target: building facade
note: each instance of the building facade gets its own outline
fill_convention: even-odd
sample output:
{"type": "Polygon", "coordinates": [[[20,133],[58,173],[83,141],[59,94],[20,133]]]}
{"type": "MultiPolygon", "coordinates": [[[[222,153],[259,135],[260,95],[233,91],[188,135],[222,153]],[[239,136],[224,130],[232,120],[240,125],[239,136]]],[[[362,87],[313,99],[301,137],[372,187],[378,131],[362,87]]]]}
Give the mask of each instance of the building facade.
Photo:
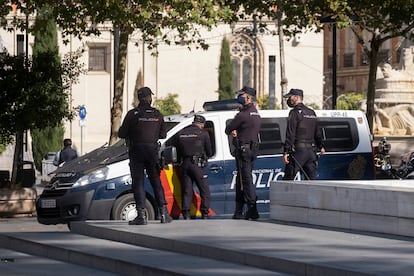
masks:
{"type": "MultiPolygon", "coordinates": [[[[163,98],[170,94],[178,94],[178,101],[181,106],[182,113],[202,110],[203,102],[218,100],[218,71],[222,39],[227,38],[231,44],[230,49],[234,68],[236,89],[244,85],[256,86],[259,97],[267,95],[273,90],[277,101],[277,105],[281,107],[280,66],[280,53],[278,37],[275,22],[266,22],[268,27],[258,31],[255,39],[248,30],[253,29],[253,21],[245,21],[232,26],[222,24],[210,31],[202,30],[202,36],[209,45],[209,50],[189,49],[185,46],[169,46],[159,41],[157,56],[153,56],[141,39],[139,31],[134,32],[130,37],[128,48],[128,56],[125,77],[123,104],[123,115],[133,107],[134,92],[139,82],[152,89],[156,98],[163,98]]],[[[114,86],[114,39],[111,26],[106,26],[99,37],[95,36],[85,37],[80,40],[69,36],[69,44],[64,44],[61,36],[59,35],[60,56],[78,49],[84,49],[81,62],[85,64],[88,73],[80,76],[79,83],[74,83],[69,92],[72,107],[79,109],[82,105],[87,111],[84,119],[77,117],[72,121],[65,122],[65,137],[72,139],[77,150],[83,154],[109,141],[110,129],[110,110],[112,106],[114,86]]],[[[305,103],[314,104],[322,108],[323,74],[323,34],[305,33],[303,35],[284,40],[285,72],[288,82],[288,88],[302,88],[305,92],[305,103]]],[[[18,30],[10,31],[0,30],[1,43],[10,54],[17,54],[27,51],[30,56],[34,38],[18,30]]]]}
{"type": "MultiPolygon", "coordinates": [[[[341,30],[337,29],[336,40],[336,54],[337,58],[336,77],[337,78],[336,87],[338,96],[349,92],[366,93],[368,87],[369,61],[356,37],[350,28],[341,30]]],[[[333,48],[333,25],[325,27],[323,34],[324,50],[323,72],[324,76],[323,99],[323,107],[326,109],[332,108],[333,74],[332,66],[334,49],[333,48]]],[[[405,46],[401,38],[393,38],[384,43],[379,53],[379,61],[382,63],[388,63],[394,68],[399,66],[401,51],[405,46]]]]}

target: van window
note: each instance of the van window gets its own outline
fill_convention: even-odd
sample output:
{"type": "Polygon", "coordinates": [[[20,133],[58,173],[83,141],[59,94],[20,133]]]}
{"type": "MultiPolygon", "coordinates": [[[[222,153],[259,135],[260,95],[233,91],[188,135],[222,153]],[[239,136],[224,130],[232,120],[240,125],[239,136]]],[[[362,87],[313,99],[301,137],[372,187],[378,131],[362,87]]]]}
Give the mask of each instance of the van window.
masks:
{"type": "Polygon", "coordinates": [[[355,149],[359,142],[358,133],[356,123],[353,118],[318,118],[318,127],[320,128],[324,143],[326,151],[351,151],[355,149]]]}
{"type": "Polygon", "coordinates": [[[214,125],[212,121],[206,121],[204,128],[209,134],[211,143],[213,156],[216,154],[216,149],[215,132],[214,125]]]}
{"type": "MultiPolygon", "coordinates": [[[[318,117],[318,127],[320,128],[326,151],[351,151],[355,149],[359,142],[357,126],[355,120],[352,118],[322,118],[318,117]]],[[[283,153],[283,146],[286,134],[287,118],[262,118],[260,134],[260,142],[258,155],[274,155],[283,153]]],[[[232,144],[231,136],[228,137],[229,144],[232,152],[235,148],[232,144]]],[[[232,120],[228,120],[227,123],[228,124],[232,120]]]]}
{"type": "MultiPolygon", "coordinates": [[[[260,140],[258,155],[273,155],[278,154],[283,152],[283,147],[284,141],[282,138],[284,139],[286,130],[287,118],[261,118],[261,127],[259,135],[259,142],[260,140]]],[[[234,152],[234,148],[235,148],[233,144],[231,135],[229,135],[228,140],[231,152],[234,152]]],[[[232,120],[228,120],[225,125],[228,125],[232,120]]]]}
{"type": "Polygon", "coordinates": [[[261,122],[259,150],[258,155],[271,155],[278,154],[283,152],[283,142],[282,137],[285,137],[285,131],[287,122],[287,118],[262,118],[261,122]]]}
{"type": "Polygon", "coordinates": [[[177,125],[179,123],[177,122],[173,122],[167,121],[165,122],[166,128],[166,132],[167,132],[177,125]]]}

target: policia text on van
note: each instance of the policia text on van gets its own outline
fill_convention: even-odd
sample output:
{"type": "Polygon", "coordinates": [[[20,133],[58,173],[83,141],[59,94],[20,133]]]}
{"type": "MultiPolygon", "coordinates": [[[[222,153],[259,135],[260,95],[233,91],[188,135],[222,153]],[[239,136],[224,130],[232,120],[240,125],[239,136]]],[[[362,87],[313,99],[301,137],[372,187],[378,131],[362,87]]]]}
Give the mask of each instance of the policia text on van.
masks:
{"type": "MultiPolygon", "coordinates": [[[[112,146],[99,148],[58,168],[53,177],[40,196],[36,204],[38,222],[45,224],[67,223],[76,220],[99,219],[132,220],[136,215],[135,204],[131,189],[131,179],[129,170],[127,148],[122,139],[112,146]]],[[[318,160],[318,178],[326,180],[331,179],[373,179],[375,175],[370,133],[365,115],[361,111],[317,110],[318,124],[322,134],[326,152],[318,160]]],[[[213,150],[213,156],[209,158],[206,170],[208,176],[211,195],[209,215],[231,216],[235,208],[235,185],[237,172],[234,158],[231,154],[233,145],[230,137],[224,134],[225,127],[238,111],[207,111],[199,113],[206,118],[205,128],[209,133],[213,150]]],[[[262,214],[269,212],[269,186],[271,181],[282,180],[284,167],[282,157],[288,110],[260,110],[261,121],[260,140],[258,157],[253,170],[253,182],[256,188],[258,211],[262,214]]],[[[161,179],[171,216],[178,218],[181,213],[181,190],[179,174],[180,167],[175,163],[164,167],[161,173],[161,179]]],[[[192,123],[194,114],[166,116],[167,137],[161,140],[160,156],[171,154],[174,139],[180,130],[192,123]]],[[[156,203],[152,189],[147,178],[145,180],[147,219],[156,219],[159,215],[159,207],[156,203]]],[[[191,211],[191,216],[200,216],[200,194],[195,189],[191,211]]],[[[294,179],[303,179],[299,172],[294,179]]]]}

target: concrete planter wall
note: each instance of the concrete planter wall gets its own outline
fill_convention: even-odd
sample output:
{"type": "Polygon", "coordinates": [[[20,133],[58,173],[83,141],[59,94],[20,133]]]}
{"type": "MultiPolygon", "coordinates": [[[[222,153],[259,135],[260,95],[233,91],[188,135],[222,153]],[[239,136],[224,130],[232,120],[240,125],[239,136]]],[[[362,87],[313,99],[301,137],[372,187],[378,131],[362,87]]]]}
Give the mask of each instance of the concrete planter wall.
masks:
{"type": "Polygon", "coordinates": [[[357,230],[391,234],[409,236],[414,237],[414,180],[379,180],[377,181],[280,181],[271,183],[270,192],[270,218],[276,220],[303,223],[340,228],[348,230],[357,230]]]}
{"type": "Polygon", "coordinates": [[[18,215],[30,215],[34,214],[35,210],[36,193],[35,189],[31,188],[23,188],[16,190],[4,189],[0,189],[0,216],[5,217],[10,217],[18,215]]]}

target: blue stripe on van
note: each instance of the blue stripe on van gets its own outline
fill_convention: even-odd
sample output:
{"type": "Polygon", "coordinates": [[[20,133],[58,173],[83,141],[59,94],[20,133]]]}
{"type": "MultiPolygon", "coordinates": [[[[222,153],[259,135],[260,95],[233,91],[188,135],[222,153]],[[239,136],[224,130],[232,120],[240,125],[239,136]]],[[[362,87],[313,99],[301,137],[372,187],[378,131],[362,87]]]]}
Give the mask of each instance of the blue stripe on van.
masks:
{"type": "MultiPolygon", "coordinates": [[[[322,155],[318,161],[318,169],[319,179],[323,180],[354,179],[374,179],[375,175],[374,166],[372,162],[372,152],[367,153],[344,153],[326,154],[322,155]]],[[[211,207],[217,215],[230,215],[234,212],[235,204],[235,198],[236,164],[235,159],[217,162],[211,162],[207,169],[211,194],[211,207]],[[222,173],[210,170],[212,166],[217,167],[222,166],[222,173]]],[[[253,172],[253,182],[256,187],[256,191],[258,199],[258,206],[259,212],[265,213],[269,213],[269,186],[272,181],[282,180],[284,173],[284,165],[281,156],[262,157],[257,158],[253,172]]]]}

